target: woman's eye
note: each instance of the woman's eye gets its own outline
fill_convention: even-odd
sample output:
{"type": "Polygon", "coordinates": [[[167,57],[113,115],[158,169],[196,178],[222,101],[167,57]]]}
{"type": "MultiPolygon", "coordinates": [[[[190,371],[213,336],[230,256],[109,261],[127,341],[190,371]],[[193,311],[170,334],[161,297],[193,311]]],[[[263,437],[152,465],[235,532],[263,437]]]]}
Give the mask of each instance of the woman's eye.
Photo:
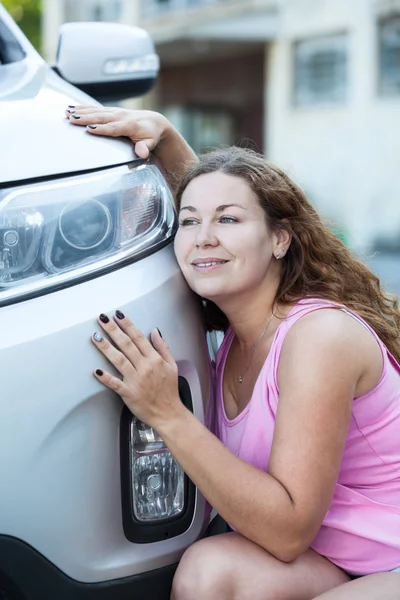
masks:
{"type": "Polygon", "coordinates": [[[220,218],[220,222],[223,223],[237,223],[238,221],[239,220],[233,217],[227,216],[223,216],[220,218]]]}
{"type": "Polygon", "coordinates": [[[179,226],[183,226],[181,227],[195,225],[197,224],[197,221],[194,219],[184,219],[179,222],[179,226]]]}

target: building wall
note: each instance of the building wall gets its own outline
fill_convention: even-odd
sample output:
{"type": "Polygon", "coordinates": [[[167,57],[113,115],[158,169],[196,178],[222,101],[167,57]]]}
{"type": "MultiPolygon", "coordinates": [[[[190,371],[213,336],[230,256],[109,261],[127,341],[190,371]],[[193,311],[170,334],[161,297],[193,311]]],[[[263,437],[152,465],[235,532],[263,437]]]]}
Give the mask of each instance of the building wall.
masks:
{"type": "Polygon", "coordinates": [[[154,38],[156,43],[164,43],[173,41],[180,38],[187,38],[209,40],[244,40],[261,41],[274,35],[276,28],[274,14],[278,0],[198,0],[194,2],[190,0],[165,0],[161,2],[157,0],[140,0],[141,25],[148,29],[154,38]]]}
{"type": "Polygon", "coordinates": [[[265,103],[268,110],[265,132],[266,145],[268,157],[287,170],[303,187],[310,198],[327,217],[336,221],[348,234],[350,243],[355,249],[364,251],[373,246],[381,239],[400,246],[400,171],[399,167],[400,147],[399,125],[400,121],[400,94],[384,97],[378,94],[378,56],[377,19],[381,13],[400,9],[399,2],[381,0],[282,0],[281,29],[279,37],[267,50],[265,103]],[[349,44],[348,82],[347,101],[338,105],[293,106],[293,81],[294,75],[293,46],[294,42],[316,36],[336,34],[347,31],[349,44]]]}

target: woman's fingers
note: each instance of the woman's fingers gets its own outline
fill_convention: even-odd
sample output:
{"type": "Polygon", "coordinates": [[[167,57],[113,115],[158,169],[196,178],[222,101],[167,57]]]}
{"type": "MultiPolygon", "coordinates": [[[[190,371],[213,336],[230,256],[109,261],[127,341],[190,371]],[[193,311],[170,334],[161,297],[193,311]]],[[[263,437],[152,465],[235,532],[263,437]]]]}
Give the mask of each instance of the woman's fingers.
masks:
{"type": "Polygon", "coordinates": [[[127,393],[127,387],[124,382],[105,371],[101,369],[97,369],[94,373],[95,377],[104,385],[122,397],[127,393]]]}
{"type": "Polygon", "coordinates": [[[140,129],[139,123],[135,121],[133,116],[122,115],[121,110],[112,108],[105,108],[100,111],[98,107],[90,107],[84,109],[80,108],[72,109],[67,109],[65,113],[70,122],[75,125],[86,126],[88,132],[94,135],[113,137],[121,137],[125,136],[129,137],[134,142],[136,155],[144,159],[148,158],[150,151],[156,146],[156,141],[153,137],[147,136],[140,129]]]}
{"type": "Polygon", "coordinates": [[[104,107],[100,105],[68,105],[67,109],[84,110],[90,111],[97,110],[100,108],[104,108],[106,110],[109,108],[113,109],[112,108],[114,107],[104,107]]]}
{"type": "Polygon", "coordinates": [[[176,367],[176,363],[168,346],[162,336],[160,330],[157,328],[151,332],[151,338],[153,345],[155,349],[166,362],[171,366],[176,367]]]}
{"type": "Polygon", "coordinates": [[[93,334],[91,339],[94,344],[102,353],[107,359],[118,371],[124,378],[133,374],[134,370],[134,364],[126,357],[124,353],[120,351],[107,341],[100,333],[97,332],[93,334]]]}
{"type": "Polygon", "coordinates": [[[157,431],[158,424],[163,423],[182,406],[179,396],[178,383],[178,369],[167,346],[158,331],[154,330],[151,336],[152,344],[121,311],[116,311],[115,320],[111,320],[104,314],[100,314],[99,321],[101,326],[111,339],[111,343],[96,332],[92,337],[92,341],[103,354],[122,376],[122,380],[101,369],[97,369],[94,374],[98,381],[121,396],[128,408],[141,420],[152,425],[157,431]],[[114,348],[113,342],[119,347],[114,348]]]}
{"type": "Polygon", "coordinates": [[[118,310],[115,314],[115,322],[122,330],[135,346],[140,353],[143,357],[150,358],[155,356],[155,351],[151,343],[133,323],[130,319],[126,317],[122,312],[118,310]]]}
{"type": "Polygon", "coordinates": [[[99,324],[104,330],[113,342],[124,355],[135,367],[143,355],[140,348],[140,344],[136,344],[121,328],[116,321],[110,320],[108,316],[104,314],[101,314],[98,319],[99,324]]]}
{"type": "Polygon", "coordinates": [[[150,151],[155,147],[169,122],[161,115],[153,111],[139,110],[131,110],[119,108],[107,107],[68,107],[65,113],[70,122],[77,125],[90,126],[96,126],[98,133],[102,132],[103,135],[123,135],[129,137],[134,143],[143,142],[150,151]],[[109,131],[99,127],[113,123],[117,124],[109,131]]]}
{"type": "Polygon", "coordinates": [[[154,145],[154,140],[150,139],[145,139],[147,140],[142,140],[138,141],[135,145],[135,152],[139,157],[144,159],[148,158],[151,149],[153,149],[154,145]]]}
{"type": "Polygon", "coordinates": [[[90,124],[102,125],[111,123],[117,121],[117,115],[113,112],[108,112],[103,110],[91,111],[86,112],[77,110],[71,113],[66,113],[71,123],[74,124],[86,126],[90,124]]]}
{"type": "Polygon", "coordinates": [[[85,118],[81,124],[86,126],[89,133],[98,135],[102,136],[117,137],[121,137],[126,136],[126,126],[124,123],[116,121],[111,121],[105,124],[100,124],[96,122],[96,120],[91,117],[89,118],[85,118]]]}

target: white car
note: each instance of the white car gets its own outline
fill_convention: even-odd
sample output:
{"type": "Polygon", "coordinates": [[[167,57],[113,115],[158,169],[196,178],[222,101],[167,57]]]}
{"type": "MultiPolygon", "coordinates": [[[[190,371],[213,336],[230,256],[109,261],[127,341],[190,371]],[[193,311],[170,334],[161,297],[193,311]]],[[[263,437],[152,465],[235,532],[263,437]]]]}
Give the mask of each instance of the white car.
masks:
{"type": "Polygon", "coordinates": [[[208,360],[199,303],[186,286],[174,257],[172,243],[177,222],[171,194],[155,162],[137,159],[128,140],[95,137],[62,117],[66,105],[96,103],[83,90],[96,92],[96,99],[110,99],[142,93],[151,86],[157,71],[157,58],[150,38],[143,30],[108,24],[85,24],[62,26],[56,69],[45,64],[0,4],[0,436],[0,600],[81,600],[168,599],[175,566],[185,549],[203,534],[205,523],[205,502],[154,432],[130,415],[119,398],[99,384],[92,374],[96,368],[111,368],[90,341],[101,312],[111,315],[119,308],[146,334],[158,326],[179,365],[181,398],[202,421],[209,392],[208,360]]]}

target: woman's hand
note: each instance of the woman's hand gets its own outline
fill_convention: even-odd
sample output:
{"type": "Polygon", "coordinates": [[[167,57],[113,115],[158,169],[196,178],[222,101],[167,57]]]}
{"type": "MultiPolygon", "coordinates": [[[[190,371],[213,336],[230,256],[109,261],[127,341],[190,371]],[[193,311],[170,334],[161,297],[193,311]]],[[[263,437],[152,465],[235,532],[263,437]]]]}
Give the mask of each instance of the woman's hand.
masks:
{"type": "Polygon", "coordinates": [[[92,341],[95,345],[118,371],[122,375],[121,379],[99,369],[95,370],[95,377],[104,385],[118,394],[132,413],[139,419],[152,427],[161,435],[162,424],[179,416],[186,410],[180,400],[178,389],[178,368],[167,345],[157,329],[151,333],[151,344],[124,314],[117,310],[115,320],[111,320],[104,314],[100,315],[99,320],[100,325],[112,340],[113,345],[96,332],[92,337],[92,341]]]}
{"type": "Polygon", "coordinates": [[[149,152],[157,146],[166,130],[171,126],[168,120],[160,114],[156,112],[143,110],[130,110],[126,109],[97,106],[86,106],[80,105],[73,107],[69,107],[65,113],[70,122],[75,125],[86,126],[89,132],[94,135],[99,135],[115,137],[125,136],[130,138],[134,145],[136,154],[140,157],[145,159],[149,156],[149,152]]]}
{"type": "Polygon", "coordinates": [[[118,137],[123,136],[128,137],[133,142],[136,155],[145,160],[151,151],[159,158],[167,174],[171,175],[170,183],[173,187],[186,170],[198,162],[197,156],[181,135],[164,116],[157,112],[145,110],[132,110],[99,106],[69,106],[65,113],[70,122],[75,125],[86,126],[88,132],[94,135],[118,137]]]}

